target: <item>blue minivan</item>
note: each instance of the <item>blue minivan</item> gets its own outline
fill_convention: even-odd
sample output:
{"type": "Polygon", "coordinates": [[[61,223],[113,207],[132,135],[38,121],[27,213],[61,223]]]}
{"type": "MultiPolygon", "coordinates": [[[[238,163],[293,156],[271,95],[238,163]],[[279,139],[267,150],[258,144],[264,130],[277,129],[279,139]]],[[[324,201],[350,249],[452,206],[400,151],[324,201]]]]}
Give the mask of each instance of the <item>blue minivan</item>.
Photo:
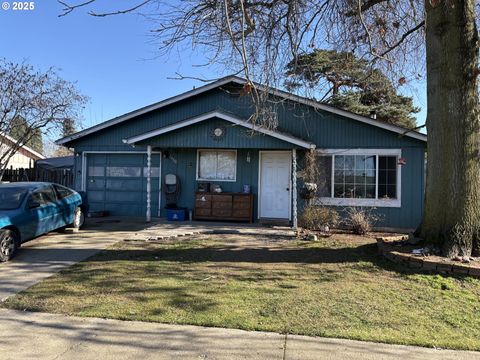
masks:
{"type": "Polygon", "coordinates": [[[18,183],[0,184],[0,261],[8,261],[23,242],[27,241],[51,231],[68,227],[80,228],[84,224],[86,207],[80,194],[68,188],[58,184],[37,182],[20,182],[18,183]]]}

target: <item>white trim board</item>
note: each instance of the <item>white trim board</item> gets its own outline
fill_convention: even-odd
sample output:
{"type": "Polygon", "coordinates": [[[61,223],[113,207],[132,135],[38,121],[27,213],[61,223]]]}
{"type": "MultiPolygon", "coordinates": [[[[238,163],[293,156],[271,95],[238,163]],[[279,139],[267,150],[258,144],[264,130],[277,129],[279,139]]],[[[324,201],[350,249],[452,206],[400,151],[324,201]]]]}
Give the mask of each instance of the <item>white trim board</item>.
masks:
{"type": "MultiPolygon", "coordinates": [[[[61,145],[114,125],[121,123],[135,117],[166,106],[189,98],[232,82],[238,84],[243,85],[247,83],[247,80],[236,76],[228,76],[198,88],[147,106],[141,108],[117,117],[71,135],[60,139],[55,142],[57,145],[61,145]]],[[[287,99],[329,112],[333,113],[364,123],[368,124],[394,132],[404,136],[427,142],[427,136],[418,132],[413,131],[364,116],[356,114],[327,105],[313,100],[259,84],[254,84],[260,91],[266,91],[273,95],[287,99]]]]}
{"type": "Polygon", "coordinates": [[[212,111],[174,124],[139,135],[122,140],[124,143],[132,145],[138,142],[176,130],[185,127],[201,122],[214,118],[218,118],[229,122],[233,124],[241,126],[287,142],[308,149],[315,149],[316,145],[298,138],[285,134],[255,126],[254,124],[229,114],[219,111],[212,111]]]}
{"type": "Polygon", "coordinates": [[[337,149],[331,149],[333,148],[326,149],[322,149],[318,148],[316,151],[318,155],[376,155],[378,154],[388,156],[388,155],[395,156],[401,156],[401,149],[397,148],[359,148],[337,149]]]}

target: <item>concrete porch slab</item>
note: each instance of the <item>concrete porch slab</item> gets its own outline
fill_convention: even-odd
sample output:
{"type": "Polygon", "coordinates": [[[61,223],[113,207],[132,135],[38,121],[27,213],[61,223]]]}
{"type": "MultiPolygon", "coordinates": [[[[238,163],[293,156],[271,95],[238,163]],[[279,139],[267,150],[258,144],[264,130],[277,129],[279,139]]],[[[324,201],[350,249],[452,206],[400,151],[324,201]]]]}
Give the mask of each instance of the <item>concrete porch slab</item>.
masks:
{"type": "MultiPolygon", "coordinates": [[[[253,235],[264,234],[275,235],[283,237],[295,237],[295,232],[291,227],[277,226],[268,226],[257,223],[242,223],[203,221],[184,221],[182,222],[168,221],[162,218],[156,218],[150,223],[146,225],[145,229],[139,232],[135,232],[125,239],[127,241],[151,241],[177,237],[187,236],[197,234],[230,234],[253,235]]],[[[143,217],[134,220],[140,222],[144,221],[143,217]]],[[[117,220],[122,218],[112,217],[107,219],[117,220]]]]}

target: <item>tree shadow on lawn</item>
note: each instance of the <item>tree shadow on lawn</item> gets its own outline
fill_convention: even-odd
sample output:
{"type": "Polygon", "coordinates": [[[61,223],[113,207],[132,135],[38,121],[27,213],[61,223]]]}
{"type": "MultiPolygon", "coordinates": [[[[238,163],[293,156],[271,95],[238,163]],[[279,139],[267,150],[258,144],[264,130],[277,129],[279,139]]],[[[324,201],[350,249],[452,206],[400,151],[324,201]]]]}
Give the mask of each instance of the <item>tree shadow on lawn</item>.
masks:
{"type": "Polygon", "coordinates": [[[211,262],[227,262],[236,263],[241,262],[265,264],[270,263],[301,263],[305,264],[326,263],[338,263],[377,262],[381,259],[376,253],[376,244],[365,244],[355,247],[332,248],[326,247],[305,248],[259,247],[238,247],[230,245],[220,247],[187,248],[175,249],[107,249],[88,259],[88,262],[122,261],[126,260],[137,261],[166,261],[192,263],[211,262]]]}
{"type": "MultiPolygon", "coordinates": [[[[352,270],[367,271],[385,270],[395,272],[399,275],[418,274],[428,274],[432,273],[421,269],[409,268],[393,263],[378,254],[376,243],[362,243],[356,246],[331,247],[327,245],[321,246],[308,246],[313,243],[306,243],[301,246],[254,246],[248,247],[231,244],[225,244],[221,246],[195,247],[195,246],[178,249],[170,248],[156,248],[150,244],[146,245],[145,249],[138,248],[130,249],[107,249],[88,259],[90,263],[100,262],[119,261],[147,262],[154,261],[190,264],[218,263],[218,267],[225,267],[227,262],[229,270],[235,263],[264,264],[271,264],[280,263],[293,265],[298,264],[306,264],[310,265],[321,264],[338,264],[345,265],[352,270]]],[[[335,278],[336,270],[320,269],[326,280],[328,277],[335,278]]],[[[258,273],[247,277],[244,272],[240,277],[246,281],[258,279],[258,273]]],[[[465,275],[443,274],[444,277],[465,278],[465,275]]],[[[188,272],[188,268],[183,267],[182,271],[188,272]]],[[[246,268],[240,267],[238,271],[244,271],[246,268]]],[[[209,264],[210,268],[215,265],[209,264]]],[[[162,269],[163,274],[166,269],[162,269]]]]}

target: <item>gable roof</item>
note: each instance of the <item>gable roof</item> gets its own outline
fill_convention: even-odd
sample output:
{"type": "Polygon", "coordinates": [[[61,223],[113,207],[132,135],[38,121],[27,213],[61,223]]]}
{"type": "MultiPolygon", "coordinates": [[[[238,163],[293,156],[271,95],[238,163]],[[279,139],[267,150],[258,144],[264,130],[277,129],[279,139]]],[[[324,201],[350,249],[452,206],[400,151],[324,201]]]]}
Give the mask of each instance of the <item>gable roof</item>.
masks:
{"type": "Polygon", "coordinates": [[[132,144],[179,129],[188,126],[214,118],[218,118],[229,122],[270,136],[308,149],[314,149],[316,146],[312,143],[293,136],[289,134],[278,132],[255,126],[254,124],[228,113],[216,110],[178,122],[174,124],[128,138],[122,141],[127,144],[132,144]]]}
{"type": "MultiPolygon", "coordinates": [[[[244,85],[249,82],[245,79],[235,76],[227,76],[211,83],[169,98],[164,100],[141,108],[125,114],[78,132],[69,136],[59,139],[54,143],[61,145],[83,137],[114,125],[118,124],[136,117],[172,104],[201,94],[208,91],[230,83],[244,85]]],[[[255,85],[259,90],[264,91],[276,96],[306,105],[364,123],[391,131],[398,134],[423,141],[427,141],[427,135],[395,125],[390,124],[368,117],[356,114],[322,103],[278,89],[268,87],[264,85],[255,83],[255,85]]]]}
{"type": "MultiPolygon", "coordinates": [[[[28,156],[29,154],[32,159],[36,160],[41,159],[45,159],[45,156],[34,150],[26,145],[20,144],[18,151],[28,153],[23,155],[28,156]]],[[[12,144],[16,144],[17,140],[14,138],[4,133],[0,133],[0,138],[6,139],[7,141],[5,142],[12,144]]],[[[7,144],[6,144],[8,146],[12,146],[7,144]]],[[[3,144],[1,143],[0,143],[1,146],[3,144]]]]}

